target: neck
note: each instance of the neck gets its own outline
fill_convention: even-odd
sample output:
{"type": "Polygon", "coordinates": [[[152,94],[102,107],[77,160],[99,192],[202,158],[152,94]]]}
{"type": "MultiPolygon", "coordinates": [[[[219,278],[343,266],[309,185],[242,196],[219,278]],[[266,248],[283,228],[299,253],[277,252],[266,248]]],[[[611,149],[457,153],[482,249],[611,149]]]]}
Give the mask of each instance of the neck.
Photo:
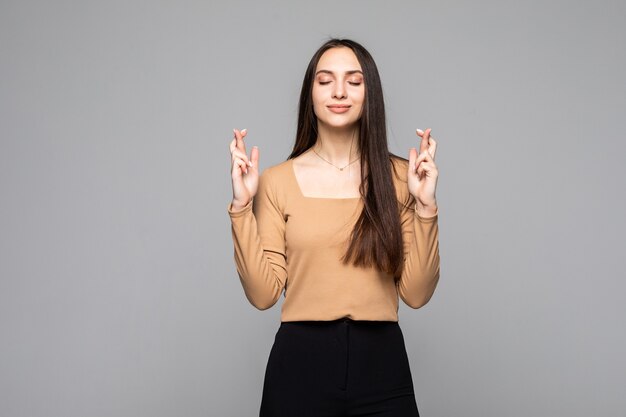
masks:
{"type": "Polygon", "coordinates": [[[360,155],[360,151],[358,142],[359,136],[359,127],[354,127],[343,129],[330,128],[318,123],[318,137],[313,149],[330,162],[338,166],[344,166],[355,160],[360,155]]]}

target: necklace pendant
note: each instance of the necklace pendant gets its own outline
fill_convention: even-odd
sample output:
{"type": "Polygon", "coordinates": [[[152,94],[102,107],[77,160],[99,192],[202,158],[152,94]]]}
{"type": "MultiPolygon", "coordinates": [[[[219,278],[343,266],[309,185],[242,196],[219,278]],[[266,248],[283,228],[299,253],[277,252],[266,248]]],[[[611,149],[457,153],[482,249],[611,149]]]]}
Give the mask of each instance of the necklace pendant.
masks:
{"type": "Polygon", "coordinates": [[[341,172],[342,171],[343,171],[344,168],[339,168],[341,172]]]}

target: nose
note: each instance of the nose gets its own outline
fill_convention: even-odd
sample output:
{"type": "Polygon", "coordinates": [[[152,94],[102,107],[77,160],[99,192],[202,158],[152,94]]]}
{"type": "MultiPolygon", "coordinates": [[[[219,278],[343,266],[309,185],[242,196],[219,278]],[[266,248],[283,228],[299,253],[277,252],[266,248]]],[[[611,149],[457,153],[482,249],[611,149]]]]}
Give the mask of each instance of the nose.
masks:
{"type": "Polygon", "coordinates": [[[346,98],[346,91],[344,87],[343,83],[337,82],[338,83],[334,83],[335,87],[333,91],[333,98],[346,98]]]}

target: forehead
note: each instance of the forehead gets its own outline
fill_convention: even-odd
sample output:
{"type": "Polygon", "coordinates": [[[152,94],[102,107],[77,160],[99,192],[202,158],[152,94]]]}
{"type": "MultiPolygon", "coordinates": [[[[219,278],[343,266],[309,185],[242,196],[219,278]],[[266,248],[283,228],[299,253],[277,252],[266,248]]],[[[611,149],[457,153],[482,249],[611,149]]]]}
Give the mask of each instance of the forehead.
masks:
{"type": "Polygon", "coordinates": [[[345,47],[333,47],[324,52],[317,63],[316,72],[320,70],[329,70],[335,72],[343,72],[351,70],[362,70],[357,58],[352,49],[345,47]]]}

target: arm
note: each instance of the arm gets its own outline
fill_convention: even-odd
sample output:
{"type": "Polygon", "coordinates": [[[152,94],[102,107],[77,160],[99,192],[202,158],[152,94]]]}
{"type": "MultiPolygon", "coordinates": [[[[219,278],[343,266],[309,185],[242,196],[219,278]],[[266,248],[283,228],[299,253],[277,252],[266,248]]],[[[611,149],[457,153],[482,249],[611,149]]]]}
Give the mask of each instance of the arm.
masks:
{"type": "Polygon", "coordinates": [[[239,210],[234,210],[230,202],[227,209],[231,220],[231,228],[234,247],[234,257],[237,271],[246,296],[252,305],[261,310],[268,309],[276,303],[284,287],[287,278],[285,240],[285,221],[278,204],[272,182],[270,169],[266,169],[259,178],[258,192],[248,204],[239,210]]]}
{"type": "Polygon", "coordinates": [[[416,309],[421,307],[427,303],[433,295],[439,279],[440,269],[438,215],[438,209],[431,217],[423,217],[418,214],[415,199],[409,194],[408,199],[401,212],[401,220],[405,259],[401,277],[397,283],[398,292],[403,301],[412,308],[416,309]]]}

